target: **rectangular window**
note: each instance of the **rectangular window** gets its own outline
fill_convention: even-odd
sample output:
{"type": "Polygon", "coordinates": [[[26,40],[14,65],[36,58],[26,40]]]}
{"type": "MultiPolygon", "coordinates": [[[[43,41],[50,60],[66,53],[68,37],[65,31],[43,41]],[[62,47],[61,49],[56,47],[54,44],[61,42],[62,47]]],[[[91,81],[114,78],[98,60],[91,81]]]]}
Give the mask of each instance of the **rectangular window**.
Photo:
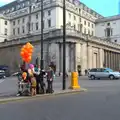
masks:
{"type": "Polygon", "coordinates": [[[25,18],[23,18],[22,20],[23,24],[25,22],[25,18]]]}
{"type": "Polygon", "coordinates": [[[88,27],[90,27],[90,22],[88,22],[88,27]]]}
{"type": "Polygon", "coordinates": [[[20,28],[18,28],[18,34],[20,34],[20,28]]]}
{"type": "Polygon", "coordinates": [[[15,26],[15,21],[13,21],[13,25],[15,26]]]}
{"type": "Polygon", "coordinates": [[[76,16],[74,16],[74,20],[76,20],[76,16]]]}
{"type": "Polygon", "coordinates": [[[52,15],[51,14],[51,10],[48,10],[48,16],[52,15]]]}
{"type": "Polygon", "coordinates": [[[86,28],[84,28],[84,34],[86,34],[86,28]]]}
{"type": "Polygon", "coordinates": [[[111,32],[110,28],[105,29],[107,30],[107,37],[110,37],[112,35],[110,34],[111,32]]]}
{"type": "Polygon", "coordinates": [[[8,31],[7,27],[6,29],[5,27],[5,35],[7,35],[8,31]]]}
{"type": "Polygon", "coordinates": [[[25,29],[23,25],[22,28],[22,33],[25,33],[25,29]]]}
{"type": "Polygon", "coordinates": [[[79,22],[81,22],[81,18],[79,18],[79,22]]]}
{"type": "Polygon", "coordinates": [[[45,17],[45,13],[43,11],[43,17],[45,17]]]}
{"type": "Polygon", "coordinates": [[[88,30],[88,34],[90,35],[90,30],[88,30]]]}
{"type": "Polygon", "coordinates": [[[76,25],[74,25],[74,30],[76,30],[76,25]]]}
{"type": "Polygon", "coordinates": [[[92,28],[94,28],[94,25],[92,23],[92,28]]]}
{"type": "Polygon", "coordinates": [[[13,35],[15,35],[15,27],[13,30],[13,35]]]}
{"type": "Polygon", "coordinates": [[[84,21],[84,25],[86,25],[86,21],[84,21]]]}
{"type": "Polygon", "coordinates": [[[80,31],[80,24],[78,24],[78,31],[80,31]]]}
{"type": "Polygon", "coordinates": [[[7,25],[7,21],[5,21],[5,25],[7,25]]]}
{"type": "Polygon", "coordinates": [[[71,14],[69,12],[69,17],[71,20],[71,14]]]}
{"type": "Polygon", "coordinates": [[[51,27],[51,19],[49,19],[48,22],[48,27],[51,27]]]}
{"type": "Polygon", "coordinates": [[[18,25],[20,22],[20,20],[18,20],[18,25]]]}
{"type": "Polygon", "coordinates": [[[45,27],[45,22],[43,20],[43,30],[45,27]]]}
{"type": "Polygon", "coordinates": [[[36,24],[36,30],[38,30],[38,21],[36,24]]]}
{"type": "Polygon", "coordinates": [[[36,19],[38,19],[38,14],[36,14],[36,19]]]}
{"type": "Polygon", "coordinates": [[[94,36],[94,32],[92,30],[92,36],[94,36]]]}

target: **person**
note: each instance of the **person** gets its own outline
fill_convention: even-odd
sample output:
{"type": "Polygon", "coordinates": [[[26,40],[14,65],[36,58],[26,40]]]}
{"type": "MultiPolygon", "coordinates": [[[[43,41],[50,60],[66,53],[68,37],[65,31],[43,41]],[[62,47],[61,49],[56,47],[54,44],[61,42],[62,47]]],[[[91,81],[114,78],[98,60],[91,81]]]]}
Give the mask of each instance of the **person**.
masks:
{"type": "Polygon", "coordinates": [[[47,92],[49,93],[53,93],[53,80],[54,72],[50,66],[49,65],[49,70],[47,72],[47,81],[48,85],[47,92]]]}
{"type": "Polygon", "coordinates": [[[41,70],[39,75],[40,81],[41,93],[44,93],[42,94],[46,93],[46,86],[44,82],[44,77],[46,74],[47,73],[43,70],[41,70]]]}
{"type": "Polygon", "coordinates": [[[33,74],[31,74],[31,96],[35,96],[36,94],[36,80],[33,74]]]}
{"type": "Polygon", "coordinates": [[[79,66],[77,67],[79,76],[81,76],[81,65],[77,65],[79,66]]]}
{"type": "Polygon", "coordinates": [[[85,70],[85,74],[86,76],[88,72],[86,68],[85,70]]]}
{"type": "Polygon", "coordinates": [[[34,70],[33,72],[36,79],[37,84],[36,82],[37,85],[36,86],[36,91],[38,95],[40,91],[39,84],[40,86],[40,76],[39,78],[40,71],[40,66],[35,65],[34,70]]]}

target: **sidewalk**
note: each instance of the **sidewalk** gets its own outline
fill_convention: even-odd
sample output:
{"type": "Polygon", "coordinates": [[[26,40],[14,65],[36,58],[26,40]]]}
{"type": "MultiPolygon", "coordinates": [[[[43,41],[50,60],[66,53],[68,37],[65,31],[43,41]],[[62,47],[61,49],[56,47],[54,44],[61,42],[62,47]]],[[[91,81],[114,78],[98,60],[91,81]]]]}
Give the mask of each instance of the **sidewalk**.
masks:
{"type": "MultiPolygon", "coordinates": [[[[16,82],[17,84],[17,79],[15,78],[9,78],[3,82],[6,82],[1,84],[0,85],[1,85],[0,88],[1,88],[3,92],[1,93],[0,94],[0,102],[14,101],[22,99],[34,98],[30,96],[28,97],[18,97],[16,96],[17,92],[17,86],[16,82]],[[9,86],[9,87],[8,89],[4,89],[7,87],[9,86]]],[[[82,88],[79,90],[73,90],[69,89],[71,81],[70,82],[70,77],[66,79],[66,90],[63,91],[62,88],[62,77],[56,77],[53,84],[54,93],[52,94],[37,95],[36,97],[50,96],[64,94],[72,93],[77,92],[81,92],[86,91],[86,89],[82,89],[82,88]]]]}

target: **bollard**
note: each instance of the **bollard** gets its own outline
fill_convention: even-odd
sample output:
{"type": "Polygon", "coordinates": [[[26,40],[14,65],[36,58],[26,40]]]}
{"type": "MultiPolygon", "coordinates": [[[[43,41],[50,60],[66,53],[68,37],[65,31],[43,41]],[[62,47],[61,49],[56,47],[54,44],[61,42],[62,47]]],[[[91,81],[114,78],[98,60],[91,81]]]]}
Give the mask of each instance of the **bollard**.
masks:
{"type": "Polygon", "coordinates": [[[78,82],[78,72],[72,72],[71,75],[71,87],[69,88],[74,89],[80,89],[80,86],[78,82]]]}

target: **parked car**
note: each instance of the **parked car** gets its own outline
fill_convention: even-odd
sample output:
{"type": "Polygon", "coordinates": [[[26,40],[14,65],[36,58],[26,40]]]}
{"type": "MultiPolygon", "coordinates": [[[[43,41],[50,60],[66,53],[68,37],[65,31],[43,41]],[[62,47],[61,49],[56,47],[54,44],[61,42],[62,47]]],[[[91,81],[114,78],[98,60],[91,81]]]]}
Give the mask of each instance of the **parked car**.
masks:
{"type": "Polygon", "coordinates": [[[9,67],[4,65],[0,65],[0,70],[3,70],[5,72],[5,76],[8,77],[10,76],[10,71],[9,67]]]}
{"type": "Polygon", "coordinates": [[[88,76],[91,80],[105,78],[109,78],[111,80],[115,79],[119,79],[120,77],[120,73],[118,72],[116,72],[109,68],[94,68],[89,71],[88,76]]]}
{"type": "Polygon", "coordinates": [[[0,79],[5,78],[6,78],[5,71],[4,70],[0,70],[0,79]]]}

